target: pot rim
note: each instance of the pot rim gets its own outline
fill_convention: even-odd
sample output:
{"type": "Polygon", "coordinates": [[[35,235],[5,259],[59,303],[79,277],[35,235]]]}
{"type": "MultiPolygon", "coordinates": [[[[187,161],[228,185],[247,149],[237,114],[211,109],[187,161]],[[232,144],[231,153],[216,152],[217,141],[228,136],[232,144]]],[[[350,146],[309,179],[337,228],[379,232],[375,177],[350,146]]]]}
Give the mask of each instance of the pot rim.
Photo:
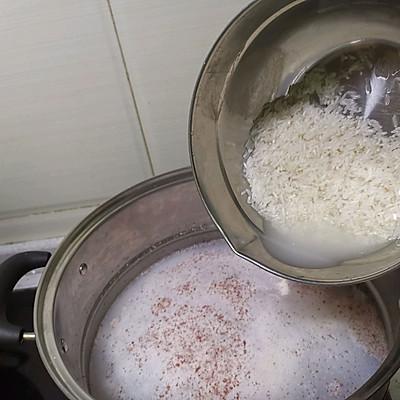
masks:
{"type": "Polygon", "coordinates": [[[71,400],[96,400],[78,384],[69,372],[60,355],[61,345],[56,339],[53,323],[55,301],[57,290],[65,268],[76,251],[94,229],[100,226],[116,212],[143,197],[155,191],[180,183],[184,183],[193,180],[192,170],[187,167],[156,176],[144,181],[120,193],[97,208],[78,224],[65,238],[50,259],[40,281],[35,298],[34,311],[34,330],[36,337],[36,344],[42,361],[51,377],[66,396],[71,400]]]}
{"type": "MultiPolygon", "coordinates": [[[[35,299],[34,316],[34,329],[36,333],[36,342],[42,360],[49,374],[66,396],[71,400],[94,400],[94,398],[81,387],[70,374],[61,357],[60,352],[61,344],[57,342],[53,326],[53,314],[58,284],[62,278],[63,271],[72,256],[80,245],[91,232],[117,211],[133,202],[139,198],[159,189],[193,180],[193,176],[189,167],[152,178],[129,189],[116,196],[95,210],[78,225],[65,239],[54,254],[49,262],[48,266],[42,276],[35,299]]],[[[400,346],[398,341],[394,341],[395,345],[376,374],[359,390],[346,400],[364,399],[368,398],[386,385],[391,377],[400,366],[400,346]]],[[[374,288],[373,283],[367,283],[373,292],[374,288]]]]}

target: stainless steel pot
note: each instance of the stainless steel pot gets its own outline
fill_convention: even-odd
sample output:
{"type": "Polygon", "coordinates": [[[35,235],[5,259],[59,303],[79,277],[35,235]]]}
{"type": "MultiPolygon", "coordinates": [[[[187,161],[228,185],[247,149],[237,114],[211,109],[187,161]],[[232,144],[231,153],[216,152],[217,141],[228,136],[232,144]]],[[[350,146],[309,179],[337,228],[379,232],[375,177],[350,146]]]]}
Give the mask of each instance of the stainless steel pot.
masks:
{"type": "MultiPolygon", "coordinates": [[[[31,267],[39,267],[47,262],[48,253],[27,253],[20,259],[11,259],[0,267],[0,347],[26,340],[36,340],[42,360],[53,379],[70,400],[93,400],[89,392],[88,365],[93,340],[99,323],[115,298],[130,281],[156,261],[177,250],[201,241],[221,237],[210,219],[197,192],[190,169],[184,169],[148,180],[122,193],[106,203],[91,214],[65,239],[49,262],[37,291],[34,312],[35,333],[28,333],[7,323],[5,310],[6,296],[16,281],[27,269],[26,262],[32,262],[31,267]]],[[[400,365],[400,317],[398,287],[400,273],[396,272],[366,285],[381,311],[391,349],[390,353],[379,370],[351,399],[382,399],[387,391],[389,380],[400,365]]]]}

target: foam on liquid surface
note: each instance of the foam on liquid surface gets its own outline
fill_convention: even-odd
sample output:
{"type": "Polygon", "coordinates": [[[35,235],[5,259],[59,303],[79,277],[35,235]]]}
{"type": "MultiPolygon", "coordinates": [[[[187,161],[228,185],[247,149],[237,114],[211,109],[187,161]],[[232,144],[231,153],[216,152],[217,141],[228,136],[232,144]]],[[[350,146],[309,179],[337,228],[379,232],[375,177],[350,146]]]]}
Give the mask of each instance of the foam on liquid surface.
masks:
{"type": "Polygon", "coordinates": [[[96,399],[264,399],[292,400],[307,399],[345,399],[365,382],[379,367],[387,352],[384,330],[375,307],[358,288],[325,288],[301,285],[278,278],[259,269],[234,255],[223,241],[219,240],[194,246],[173,254],[157,263],[127,286],[113,304],[100,325],[95,341],[90,362],[90,380],[92,393],[96,399]]]}

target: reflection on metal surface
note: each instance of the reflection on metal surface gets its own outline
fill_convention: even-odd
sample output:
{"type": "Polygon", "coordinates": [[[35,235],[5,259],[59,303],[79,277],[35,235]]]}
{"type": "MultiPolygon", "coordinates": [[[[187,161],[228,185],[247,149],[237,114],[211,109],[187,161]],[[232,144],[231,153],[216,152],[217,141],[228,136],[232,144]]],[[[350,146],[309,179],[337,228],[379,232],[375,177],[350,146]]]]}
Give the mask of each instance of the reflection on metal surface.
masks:
{"type": "Polygon", "coordinates": [[[27,342],[34,341],[36,340],[36,336],[34,332],[23,332],[22,338],[22,342],[27,342]]]}

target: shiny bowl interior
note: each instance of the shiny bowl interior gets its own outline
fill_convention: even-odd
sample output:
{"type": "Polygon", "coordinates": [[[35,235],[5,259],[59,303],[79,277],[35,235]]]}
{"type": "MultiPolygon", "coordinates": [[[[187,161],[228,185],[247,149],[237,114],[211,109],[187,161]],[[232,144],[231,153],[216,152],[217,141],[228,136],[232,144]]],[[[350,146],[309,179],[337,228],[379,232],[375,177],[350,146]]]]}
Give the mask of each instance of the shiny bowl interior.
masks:
{"type": "Polygon", "coordinates": [[[251,127],[266,103],[287,94],[289,87],[300,80],[305,73],[321,61],[341,52],[347,52],[365,45],[398,47],[400,43],[400,3],[391,1],[322,0],[318,1],[306,0],[289,1],[259,0],[254,2],[232,21],[219,38],[205,63],[196,87],[192,104],[190,124],[190,151],[197,184],[203,199],[214,221],[236,253],[269,271],[281,276],[304,282],[323,284],[345,284],[366,281],[377,277],[397,267],[400,260],[400,249],[395,241],[389,242],[386,247],[361,258],[347,260],[327,268],[306,268],[285,263],[272,254],[264,239],[264,221],[247,203],[247,199],[243,192],[248,188],[243,173],[243,156],[251,127]]]}

